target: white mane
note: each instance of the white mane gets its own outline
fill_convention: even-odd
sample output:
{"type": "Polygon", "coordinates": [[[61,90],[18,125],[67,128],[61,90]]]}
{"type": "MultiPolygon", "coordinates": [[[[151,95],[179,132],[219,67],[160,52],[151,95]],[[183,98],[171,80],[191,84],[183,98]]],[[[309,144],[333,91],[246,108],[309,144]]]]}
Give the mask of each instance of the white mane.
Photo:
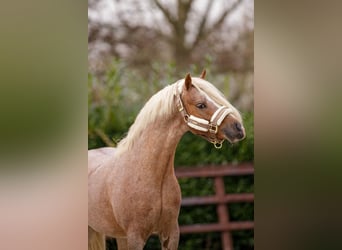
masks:
{"type": "Polygon", "coordinates": [[[136,117],[135,121],[130,128],[126,137],[119,142],[118,147],[118,151],[117,153],[125,151],[131,149],[133,145],[135,138],[139,137],[139,136],[149,124],[153,122],[159,117],[167,116],[173,113],[175,109],[174,100],[173,95],[174,97],[174,88],[175,84],[167,86],[152,96],[147,102],[136,117]]]}
{"type": "MultiPolygon", "coordinates": [[[[130,128],[126,137],[120,141],[117,147],[117,154],[130,150],[133,146],[135,138],[138,138],[140,134],[144,131],[147,126],[158,118],[168,116],[176,112],[176,108],[174,95],[176,94],[175,88],[179,87],[178,92],[181,93],[183,88],[184,82],[184,78],[172,84],[167,86],[152,96],[147,102],[141,110],[137,116],[134,123],[130,128]]],[[[200,91],[204,92],[213,100],[218,104],[230,107],[235,111],[234,116],[236,112],[237,117],[241,118],[239,113],[226,99],[222,93],[218,90],[210,83],[200,78],[192,77],[192,84],[200,91]]]]}

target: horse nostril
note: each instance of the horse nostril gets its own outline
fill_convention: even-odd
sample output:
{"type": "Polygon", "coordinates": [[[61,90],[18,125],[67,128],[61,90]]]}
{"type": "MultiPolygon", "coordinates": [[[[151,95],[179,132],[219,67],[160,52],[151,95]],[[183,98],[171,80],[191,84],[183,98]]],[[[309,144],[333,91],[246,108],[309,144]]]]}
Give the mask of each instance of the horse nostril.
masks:
{"type": "Polygon", "coordinates": [[[242,128],[240,123],[236,122],[234,124],[237,131],[240,132],[242,131],[242,128]]]}

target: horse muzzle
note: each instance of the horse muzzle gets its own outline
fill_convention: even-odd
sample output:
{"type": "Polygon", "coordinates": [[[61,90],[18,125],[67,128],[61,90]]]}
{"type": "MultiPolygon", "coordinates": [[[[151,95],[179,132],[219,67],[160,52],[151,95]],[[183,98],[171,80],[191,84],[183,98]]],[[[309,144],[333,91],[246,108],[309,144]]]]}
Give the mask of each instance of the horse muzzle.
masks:
{"type": "Polygon", "coordinates": [[[227,125],[222,127],[221,129],[226,139],[232,143],[234,143],[243,140],[246,136],[245,129],[241,123],[237,121],[233,121],[235,122],[229,123],[227,125]]]}

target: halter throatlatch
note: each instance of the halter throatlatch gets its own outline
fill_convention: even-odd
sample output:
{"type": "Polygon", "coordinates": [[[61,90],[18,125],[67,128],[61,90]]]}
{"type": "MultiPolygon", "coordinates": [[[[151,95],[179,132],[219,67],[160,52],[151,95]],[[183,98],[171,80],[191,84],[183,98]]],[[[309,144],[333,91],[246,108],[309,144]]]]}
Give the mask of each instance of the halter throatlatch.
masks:
{"type": "Polygon", "coordinates": [[[188,126],[196,130],[204,132],[209,132],[210,136],[208,139],[213,145],[214,143],[215,148],[221,148],[224,140],[221,140],[217,138],[218,129],[221,124],[227,115],[233,112],[232,109],[226,106],[220,106],[214,113],[211,117],[209,121],[202,118],[197,117],[193,115],[189,115],[186,110],[183,104],[180,93],[179,94],[178,86],[176,86],[177,108],[184,118],[184,120],[188,126]]]}

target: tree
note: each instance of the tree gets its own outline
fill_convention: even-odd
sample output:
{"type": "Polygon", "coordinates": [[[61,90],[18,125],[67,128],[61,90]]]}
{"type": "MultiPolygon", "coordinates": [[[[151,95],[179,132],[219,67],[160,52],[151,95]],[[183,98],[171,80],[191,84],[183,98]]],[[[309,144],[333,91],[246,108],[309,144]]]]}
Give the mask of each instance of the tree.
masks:
{"type": "Polygon", "coordinates": [[[172,28],[172,32],[171,36],[166,35],[165,39],[173,50],[174,52],[174,58],[177,64],[182,64],[185,62],[187,63],[189,58],[191,57],[191,52],[195,50],[198,45],[212,34],[220,29],[229,15],[231,13],[241,4],[242,0],[238,0],[234,2],[222,12],[215,22],[208,26],[208,20],[209,14],[215,1],[207,1],[205,11],[198,21],[197,29],[195,38],[192,43],[186,43],[186,35],[187,33],[186,26],[191,10],[191,6],[196,1],[192,0],[177,0],[177,16],[173,16],[167,8],[163,6],[160,0],[154,0],[154,3],[163,14],[168,24],[172,28]]]}
{"type": "MultiPolygon", "coordinates": [[[[123,57],[129,62],[134,65],[143,66],[155,60],[172,60],[180,67],[202,60],[207,55],[220,55],[220,49],[228,50],[233,48],[233,41],[231,35],[233,28],[229,34],[229,17],[236,12],[243,3],[248,1],[238,0],[226,1],[222,2],[218,0],[176,0],[172,1],[152,0],[147,1],[129,0],[124,1],[116,0],[109,3],[107,0],[98,0],[96,5],[92,0],[91,10],[97,9],[99,11],[107,6],[112,6],[112,19],[107,17],[107,21],[102,21],[99,19],[89,18],[89,31],[88,36],[89,48],[95,48],[91,45],[96,42],[102,44],[102,49],[107,46],[106,52],[110,55],[118,57],[123,57]],[[221,36],[221,40],[216,38],[221,36]]],[[[249,10],[253,12],[253,8],[249,10]]]]}

